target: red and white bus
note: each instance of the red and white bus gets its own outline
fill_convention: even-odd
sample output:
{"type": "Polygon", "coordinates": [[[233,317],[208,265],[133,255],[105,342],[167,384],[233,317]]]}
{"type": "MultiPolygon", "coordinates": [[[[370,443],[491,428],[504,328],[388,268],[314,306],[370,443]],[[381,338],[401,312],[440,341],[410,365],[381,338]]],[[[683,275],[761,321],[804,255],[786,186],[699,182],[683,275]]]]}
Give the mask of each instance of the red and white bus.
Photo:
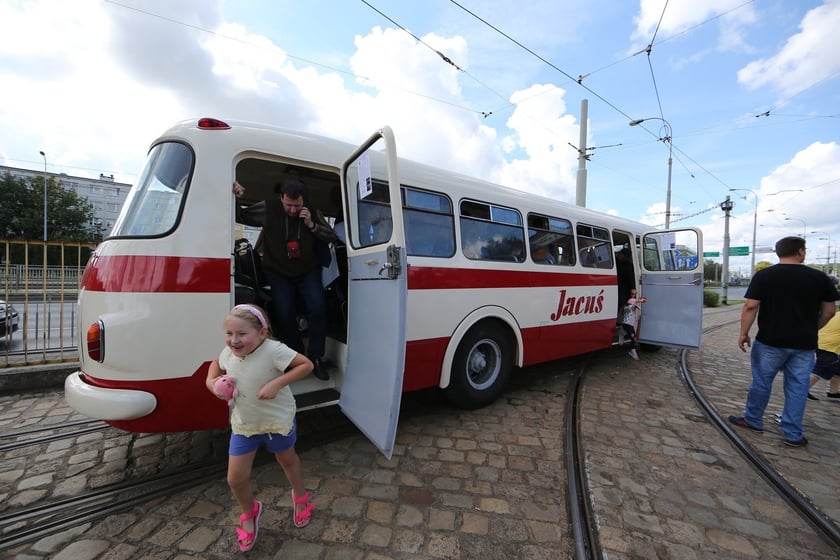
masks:
{"type": "Polygon", "coordinates": [[[327,382],[310,376],[293,387],[300,409],[335,404],[389,457],[394,445],[401,393],[438,386],[454,404],[467,408],[481,407],[500,397],[516,368],[611,347],[616,342],[619,274],[614,252],[626,247],[633,257],[632,281],[647,301],[642,307],[641,342],[699,349],[703,307],[702,239],[700,230],[648,231],[650,226],[396,158],[394,134],[385,126],[357,148],[332,139],[261,125],[204,118],[178,123],[153,142],[146,165],[109,237],[97,247],[85,270],[79,297],[80,369],[65,380],[66,400],[77,411],[128,431],[151,432],[221,428],[227,424],[227,406],[205,389],[206,370],[223,346],[222,320],[233,305],[271,297],[260,281],[258,253],[251,253],[235,216],[234,179],[247,186],[246,203],[275,197],[274,187],[291,174],[305,182],[310,202],[331,220],[346,223],[347,242],[335,248],[341,276],[328,290],[329,316],[326,358],[335,365],[327,382]]]}

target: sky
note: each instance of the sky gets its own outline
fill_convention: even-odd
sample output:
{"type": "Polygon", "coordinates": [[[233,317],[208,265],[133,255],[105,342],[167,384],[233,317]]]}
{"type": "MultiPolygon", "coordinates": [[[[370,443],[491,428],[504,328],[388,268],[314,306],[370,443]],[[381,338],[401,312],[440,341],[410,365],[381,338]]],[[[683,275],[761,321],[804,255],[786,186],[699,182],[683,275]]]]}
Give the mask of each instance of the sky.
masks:
{"type": "MultiPolygon", "coordinates": [[[[97,178],[101,172],[131,184],[142,169],[149,144],[175,121],[202,116],[256,121],[334,137],[357,144],[382,125],[392,126],[402,157],[572,203],[576,200],[582,100],[588,103],[586,146],[586,207],[660,227],[664,226],[670,155],[671,227],[692,226],[703,229],[705,251],[722,251],[727,225],[720,205],[729,195],[734,205],[728,225],[730,246],[752,246],[755,231],[756,261],[777,262],[770,247],[784,235],[806,235],[809,264],[825,264],[840,242],[840,67],[840,0],[591,0],[582,3],[563,0],[307,0],[0,0],[0,165],[42,170],[44,150],[48,172],[97,178]]],[[[730,257],[731,273],[749,275],[750,257],[730,257]]]]}

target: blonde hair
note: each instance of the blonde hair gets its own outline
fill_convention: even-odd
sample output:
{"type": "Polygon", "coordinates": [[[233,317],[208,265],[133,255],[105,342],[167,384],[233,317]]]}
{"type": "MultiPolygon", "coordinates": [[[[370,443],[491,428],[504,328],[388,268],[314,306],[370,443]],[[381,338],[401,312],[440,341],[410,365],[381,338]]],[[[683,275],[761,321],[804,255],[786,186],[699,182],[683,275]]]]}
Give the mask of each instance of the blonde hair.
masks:
{"type": "Polygon", "coordinates": [[[258,306],[250,304],[242,304],[236,306],[229,312],[228,317],[233,317],[245,321],[259,331],[265,328],[269,336],[271,332],[270,325],[266,312],[258,306]]]}

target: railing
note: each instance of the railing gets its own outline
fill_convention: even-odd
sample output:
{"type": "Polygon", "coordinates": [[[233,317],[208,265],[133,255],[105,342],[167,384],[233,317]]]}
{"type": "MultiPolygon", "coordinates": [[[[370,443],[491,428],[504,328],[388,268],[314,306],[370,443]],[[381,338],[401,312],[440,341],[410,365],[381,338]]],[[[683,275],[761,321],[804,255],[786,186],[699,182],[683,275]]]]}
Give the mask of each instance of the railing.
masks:
{"type": "MultiPolygon", "coordinates": [[[[2,284],[0,298],[13,306],[18,315],[17,329],[11,332],[9,327],[0,330],[0,368],[78,361],[78,343],[76,313],[76,302],[85,264],[95,247],[93,243],[47,242],[0,240],[0,280],[2,284]]],[[[12,316],[3,316],[8,323],[12,316]]]]}

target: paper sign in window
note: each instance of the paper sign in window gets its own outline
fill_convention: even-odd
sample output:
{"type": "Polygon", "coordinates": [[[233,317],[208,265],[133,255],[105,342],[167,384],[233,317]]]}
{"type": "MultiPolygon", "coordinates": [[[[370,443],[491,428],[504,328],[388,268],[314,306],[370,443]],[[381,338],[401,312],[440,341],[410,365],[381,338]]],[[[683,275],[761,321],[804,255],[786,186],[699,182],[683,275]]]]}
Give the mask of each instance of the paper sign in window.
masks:
{"type": "Polygon", "coordinates": [[[359,191],[359,198],[363,199],[370,195],[373,192],[369,156],[366,152],[358,158],[358,171],[359,181],[358,185],[359,191]]]}

